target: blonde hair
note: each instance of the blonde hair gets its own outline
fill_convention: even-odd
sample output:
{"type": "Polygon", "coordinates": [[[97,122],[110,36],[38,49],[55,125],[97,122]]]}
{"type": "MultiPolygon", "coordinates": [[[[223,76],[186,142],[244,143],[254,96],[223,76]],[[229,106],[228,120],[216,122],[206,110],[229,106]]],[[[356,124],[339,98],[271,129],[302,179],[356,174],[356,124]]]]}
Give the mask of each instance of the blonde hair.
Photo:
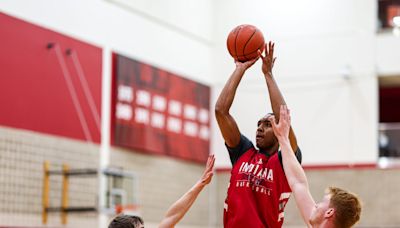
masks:
{"type": "Polygon", "coordinates": [[[329,187],[328,192],[330,195],[330,206],[335,208],[335,223],[334,221],[336,227],[347,228],[352,227],[360,219],[361,209],[361,204],[358,196],[345,190],[335,187],[329,187]]]}

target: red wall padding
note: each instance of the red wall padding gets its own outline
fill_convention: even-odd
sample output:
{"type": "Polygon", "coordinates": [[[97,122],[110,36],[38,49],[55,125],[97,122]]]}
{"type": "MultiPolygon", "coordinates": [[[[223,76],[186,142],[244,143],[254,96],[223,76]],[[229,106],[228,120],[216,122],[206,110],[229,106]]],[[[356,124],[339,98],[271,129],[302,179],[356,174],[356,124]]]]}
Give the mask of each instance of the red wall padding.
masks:
{"type": "Polygon", "coordinates": [[[0,114],[0,125],[25,129],[82,140],[91,140],[96,143],[100,142],[99,118],[101,107],[101,85],[102,49],[64,35],[0,13],[0,89],[1,93],[0,100],[1,109],[0,114]],[[74,105],[71,93],[68,89],[66,77],[61,68],[60,61],[65,63],[65,71],[69,71],[69,79],[72,83],[72,87],[79,102],[74,105]],[[82,112],[81,120],[85,120],[83,125],[79,118],[76,106],[80,108],[82,112]],[[50,41],[56,45],[49,49],[45,48],[50,41]],[[71,49],[74,55],[66,55],[66,49],[71,49]],[[79,78],[79,74],[86,82],[82,83],[79,78]],[[85,136],[83,129],[85,125],[87,129],[85,136]],[[61,55],[58,59],[56,49],[61,55]],[[85,87],[89,93],[85,94],[85,87]],[[89,103],[93,104],[91,109],[89,103]]]}

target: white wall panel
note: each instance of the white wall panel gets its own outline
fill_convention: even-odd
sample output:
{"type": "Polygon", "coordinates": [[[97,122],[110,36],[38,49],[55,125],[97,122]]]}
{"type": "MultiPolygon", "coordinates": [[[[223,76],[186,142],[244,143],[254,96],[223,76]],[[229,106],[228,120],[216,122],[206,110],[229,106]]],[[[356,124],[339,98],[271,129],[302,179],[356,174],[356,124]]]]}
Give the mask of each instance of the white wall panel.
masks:
{"type": "Polygon", "coordinates": [[[390,31],[386,33],[382,33],[378,35],[376,43],[377,47],[376,54],[376,59],[377,63],[376,64],[377,70],[379,75],[386,76],[392,76],[390,75],[396,76],[400,75],[400,37],[394,35],[390,31]]]}

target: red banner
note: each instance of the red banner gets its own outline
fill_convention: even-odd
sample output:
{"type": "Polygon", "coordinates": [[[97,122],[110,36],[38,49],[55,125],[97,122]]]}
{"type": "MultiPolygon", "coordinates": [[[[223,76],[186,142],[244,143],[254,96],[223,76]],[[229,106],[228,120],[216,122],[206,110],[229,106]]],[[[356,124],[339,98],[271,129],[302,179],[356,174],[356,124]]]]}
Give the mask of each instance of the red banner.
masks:
{"type": "Polygon", "coordinates": [[[194,161],[205,162],[209,153],[210,139],[210,115],[209,111],[210,97],[210,88],[205,85],[183,78],[161,69],[115,54],[113,58],[115,86],[113,96],[113,117],[113,145],[144,151],[154,154],[162,154],[194,161]]]}
{"type": "Polygon", "coordinates": [[[93,142],[100,142],[100,129],[102,49],[72,38],[9,16],[0,12],[0,31],[1,36],[0,49],[0,62],[1,66],[0,85],[1,94],[0,99],[1,108],[0,117],[0,125],[26,129],[56,135],[93,142]]]}

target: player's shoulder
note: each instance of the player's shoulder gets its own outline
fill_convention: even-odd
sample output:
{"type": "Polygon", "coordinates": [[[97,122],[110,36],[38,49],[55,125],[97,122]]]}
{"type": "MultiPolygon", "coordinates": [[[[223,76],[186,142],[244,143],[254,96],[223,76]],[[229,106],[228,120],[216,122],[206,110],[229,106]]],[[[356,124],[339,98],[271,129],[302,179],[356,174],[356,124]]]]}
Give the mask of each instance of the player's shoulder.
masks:
{"type": "MultiPolygon", "coordinates": [[[[297,149],[295,152],[296,159],[297,159],[300,164],[302,164],[302,152],[298,146],[297,149]]],[[[283,167],[282,157],[282,153],[281,150],[277,150],[279,151],[276,153],[279,160],[283,167]]]]}

